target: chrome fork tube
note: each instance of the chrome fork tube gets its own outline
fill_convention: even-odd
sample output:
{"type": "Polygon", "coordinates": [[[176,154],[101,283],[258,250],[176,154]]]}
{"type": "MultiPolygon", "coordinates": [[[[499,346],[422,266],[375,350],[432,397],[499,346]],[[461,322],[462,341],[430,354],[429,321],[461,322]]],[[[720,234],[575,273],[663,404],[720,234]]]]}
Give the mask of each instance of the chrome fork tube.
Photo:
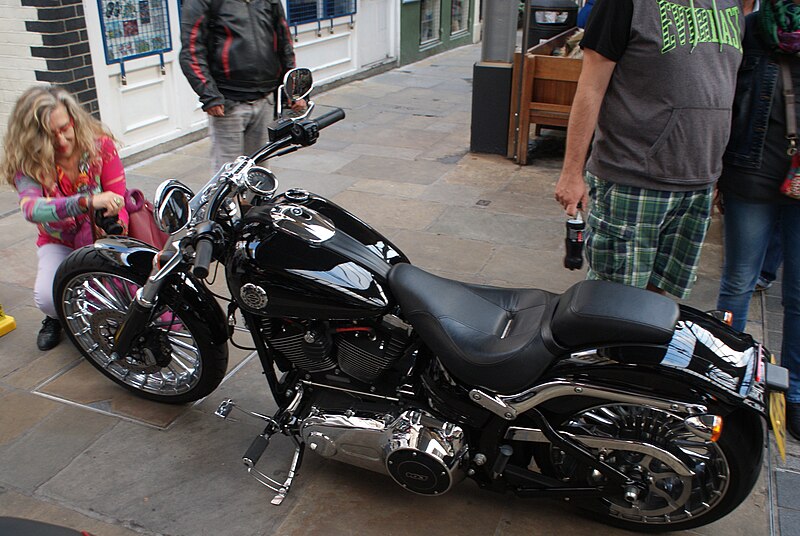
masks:
{"type": "Polygon", "coordinates": [[[182,257],[179,250],[177,240],[169,245],[177,250],[162,268],[158,268],[159,260],[164,251],[158,253],[153,259],[153,268],[144,286],[138,290],[114,338],[114,351],[112,355],[112,359],[118,359],[129,354],[134,341],[142,332],[146,326],[156,302],[159,292],[166,278],[180,262],[182,257]]]}

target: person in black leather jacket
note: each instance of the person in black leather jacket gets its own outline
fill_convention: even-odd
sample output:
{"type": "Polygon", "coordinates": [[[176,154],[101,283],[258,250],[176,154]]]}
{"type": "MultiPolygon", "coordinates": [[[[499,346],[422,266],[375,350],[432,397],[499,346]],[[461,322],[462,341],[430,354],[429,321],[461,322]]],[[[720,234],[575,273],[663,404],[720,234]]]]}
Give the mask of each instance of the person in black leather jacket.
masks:
{"type": "Polygon", "coordinates": [[[280,0],[184,0],[181,13],[181,33],[182,49],[180,53],[181,68],[209,116],[209,124],[215,169],[243,154],[250,154],[266,142],[267,126],[273,117],[272,94],[280,84],[284,73],[295,66],[295,57],[290,32],[280,0]]]}

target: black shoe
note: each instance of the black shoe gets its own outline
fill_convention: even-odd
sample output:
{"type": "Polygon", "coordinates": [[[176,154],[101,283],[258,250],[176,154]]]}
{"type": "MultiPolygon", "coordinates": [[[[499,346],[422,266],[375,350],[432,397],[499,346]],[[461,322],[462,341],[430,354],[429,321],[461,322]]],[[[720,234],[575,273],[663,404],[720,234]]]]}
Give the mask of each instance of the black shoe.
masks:
{"type": "Polygon", "coordinates": [[[787,430],[792,437],[800,441],[800,403],[787,402],[786,407],[786,416],[787,430]]]}
{"type": "Polygon", "coordinates": [[[42,351],[46,351],[51,349],[58,345],[61,339],[61,334],[62,328],[58,319],[46,316],[42,323],[42,327],[38,333],[37,342],[38,349],[42,351]]]}

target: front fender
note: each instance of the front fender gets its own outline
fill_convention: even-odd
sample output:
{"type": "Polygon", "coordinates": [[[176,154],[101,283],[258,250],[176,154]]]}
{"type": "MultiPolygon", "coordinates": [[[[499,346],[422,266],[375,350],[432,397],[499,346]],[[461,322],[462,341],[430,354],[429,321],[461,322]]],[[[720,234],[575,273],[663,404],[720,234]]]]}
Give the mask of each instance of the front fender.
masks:
{"type": "MultiPolygon", "coordinates": [[[[191,275],[190,271],[177,268],[167,279],[161,291],[169,293],[170,306],[176,308],[180,316],[193,316],[207,327],[215,344],[225,343],[228,338],[227,321],[225,315],[213,295],[200,280],[191,275]]],[[[148,277],[151,271],[153,258],[160,251],[148,244],[134,238],[123,236],[102,238],[87,247],[94,248],[98,253],[114,264],[127,268],[144,277],[148,277]]]]}
{"type": "Polygon", "coordinates": [[[104,257],[113,263],[133,270],[137,273],[145,276],[149,275],[151,270],[153,257],[157,254],[159,250],[148,244],[137,239],[125,236],[116,236],[99,239],[92,244],[85,247],[93,248],[104,257]]]}

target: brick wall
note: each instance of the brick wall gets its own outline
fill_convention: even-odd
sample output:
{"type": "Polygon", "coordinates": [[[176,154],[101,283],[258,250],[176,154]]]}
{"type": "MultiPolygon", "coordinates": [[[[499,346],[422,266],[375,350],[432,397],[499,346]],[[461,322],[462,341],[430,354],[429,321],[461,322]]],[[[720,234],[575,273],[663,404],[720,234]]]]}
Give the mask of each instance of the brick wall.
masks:
{"type": "Polygon", "coordinates": [[[17,98],[25,89],[37,83],[49,83],[62,86],[71,91],[90,112],[99,117],[97,98],[82,0],[0,0],[0,93],[0,138],[4,135],[9,116],[17,98]]]}

